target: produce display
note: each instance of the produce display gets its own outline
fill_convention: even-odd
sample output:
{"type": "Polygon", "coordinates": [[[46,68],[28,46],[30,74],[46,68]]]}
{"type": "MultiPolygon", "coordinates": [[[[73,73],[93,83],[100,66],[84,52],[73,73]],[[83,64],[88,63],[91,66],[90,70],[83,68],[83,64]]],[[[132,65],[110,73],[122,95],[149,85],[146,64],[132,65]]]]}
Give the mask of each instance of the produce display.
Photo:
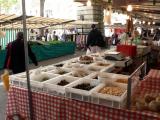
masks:
{"type": "Polygon", "coordinates": [[[53,76],[45,72],[43,72],[39,69],[36,70],[30,74],[30,76],[31,80],[35,81],[42,82],[46,81],[52,78],[53,76]]]}
{"type": "Polygon", "coordinates": [[[114,69],[109,73],[115,73],[120,74],[123,70],[123,68],[119,67],[114,67],[114,69]]]}
{"type": "Polygon", "coordinates": [[[128,83],[128,79],[117,79],[116,82],[121,83],[127,84],[128,83]]]}
{"type": "Polygon", "coordinates": [[[93,71],[99,71],[99,69],[95,66],[90,66],[89,65],[88,70],[93,71]]]}
{"type": "Polygon", "coordinates": [[[160,95],[156,96],[154,96],[151,94],[147,94],[143,97],[145,98],[140,98],[136,100],[136,109],[141,110],[147,110],[160,113],[160,95]]]}
{"type": "Polygon", "coordinates": [[[80,63],[89,64],[93,62],[93,57],[89,56],[81,56],[80,55],[79,60],[80,63]]]}
{"type": "Polygon", "coordinates": [[[107,86],[103,88],[99,91],[99,93],[112,95],[117,96],[121,96],[125,91],[126,90],[119,87],[116,87],[112,86],[114,87],[107,86]]]}
{"type": "Polygon", "coordinates": [[[94,79],[98,79],[98,75],[97,75],[92,78],[94,79]]]}
{"type": "MultiPolygon", "coordinates": [[[[101,97],[102,94],[102,96],[111,95],[116,98],[117,102],[122,103],[119,102],[122,98],[123,99],[121,95],[126,91],[126,89],[115,87],[118,84],[123,83],[127,83],[125,79],[121,79],[120,80],[121,76],[116,82],[114,78],[113,81],[117,83],[115,86],[106,86],[106,84],[104,84],[103,79],[106,81],[110,78],[112,80],[113,73],[107,73],[107,69],[113,69],[114,66],[115,68],[115,64],[111,62],[107,61],[106,61],[99,55],[95,54],[92,55],[86,55],[82,56],[56,64],[40,68],[35,70],[34,69],[32,73],[30,73],[31,77],[31,85],[34,80],[34,82],[33,86],[40,88],[46,88],[43,90],[47,90],[47,91],[52,93],[53,94],[60,95],[65,97],[69,95],[68,97],[75,99],[82,100],[84,100],[80,98],[84,98],[87,97],[88,102],[91,102],[90,98],[91,98],[93,93],[98,94],[100,94],[100,96],[96,95],[101,99],[105,99],[108,100],[108,99],[107,97],[101,97]],[[86,96],[84,97],[76,97],[78,96],[86,96]],[[105,86],[100,86],[103,84],[105,86]],[[39,84],[38,86],[36,85],[39,84]]],[[[115,100],[114,98],[111,100],[110,98],[109,101],[111,101],[111,102],[115,100]]],[[[126,99],[126,97],[123,98],[126,99]]]]}
{"type": "Polygon", "coordinates": [[[54,65],[57,67],[63,67],[64,64],[56,64],[58,65],[54,65]]]}
{"type": "Polygon", "coordinates": [[[60,68],[56,68],[55,72],[53,73],[62,75],[68,73],[68,71],[64,70],[65,69],[58,67],[60,68]]]}
{"type": "Polygon", "coordinates": [[[78,70],[74,70],[71,74],[72,76],[77,77],[84,77],[90,74],[86,71],[82,69],[76,69],[78,70]]]}
{"type": "Polygon", "coordinates": [[[81,84],[80,84],[72,88],[74,88],[83,90],[87,90],[88,91],[94,88],[96,86],[92,86],[88,83],[83,83],[81,84]]]}
{"type": "Polygon", "coordinates": [[[105,67],[111,65],[103,62],[97,62],[96,64],[97,66],[101,66],[105,67]]]}
{"type": "Polygon", "coordinates": [[[68,84],[70,83],[65,80],[61,80],[57,85],[64,86],[68,84]]]}

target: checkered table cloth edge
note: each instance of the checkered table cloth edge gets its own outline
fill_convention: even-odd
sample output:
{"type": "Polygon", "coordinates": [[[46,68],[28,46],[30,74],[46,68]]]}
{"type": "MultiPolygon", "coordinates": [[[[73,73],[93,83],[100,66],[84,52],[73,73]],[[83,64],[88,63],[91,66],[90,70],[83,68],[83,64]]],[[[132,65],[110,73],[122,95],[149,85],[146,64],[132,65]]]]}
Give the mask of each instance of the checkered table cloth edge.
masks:
{"type": "MultiPolygon", "coordinates": [[[[148,113],[142,112],[128,111],[130,110],[120,109],[110,108],[108,107],[80,101],[69,99],[61,97],[54,96],[44,93],[32,92],[33,98],[33,102],[34,116],[34,120],[160,120],[160,118],[156,115],[148,113]]],[[[8,96],[7,113],[6,111],[7,116],[10,116],[14,114],[19,114],[25,118],[26,120],[30,120],[28,118],[28,107],[27,90],[13,86],[11,86],[8,96]]],[[[7,120],[12,120],[8,118],[7,120]]]]}

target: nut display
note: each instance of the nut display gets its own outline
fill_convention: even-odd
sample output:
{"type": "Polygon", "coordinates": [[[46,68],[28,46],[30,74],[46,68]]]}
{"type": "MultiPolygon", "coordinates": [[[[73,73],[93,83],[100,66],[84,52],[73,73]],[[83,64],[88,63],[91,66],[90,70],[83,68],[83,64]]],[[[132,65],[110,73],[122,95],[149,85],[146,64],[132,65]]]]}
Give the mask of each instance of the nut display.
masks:
{"type": "Polygon", "coordinates": [[[80,56],[79,59],[80,62],[83,63],[88,64],[93,62],[93,57],[87,56],[80,56]]]}
{"type": "Polygon", "coordinates": [[[112,95],[117,96],[121,96],[125,91],[126,90],[119,87],[107,87],[109,86],[102,88],[99,92],[99,93],[112,95]]]}
{"type": "Polygon", "coordinates": [[[115,73],[120,74],[122,71],[123,73],[123,68],[119,67],[114,67],[114,68],[111,72],[111,73],[115,73]]]}
{"type": "Polygon", "coordinates": [[[88,69],[88,70],[93,71],[98,71],[100,70],[96,68],[98,67],[92,66],[91,65],[88,69]]]}
{"type": "Polygon", "coordinates": [[[65,80],[61,80],[57,85],[64,86],[68,84],[70,83],[65,80]]]}
{"type": "Polygon", "coordinates": [[[56,64],[58,65],[54,65],[57,67],[63,67],[64,64],[56,64]]]}
{"type": "Polygon", "coordinates": [[[105,66],[103,67],[109,66],[109,64],[101,62],[99,62],[95,65],[100,66],[105,66]]]}
{"type": "Polygon", "coordinates": [[[159,112],[160,110],[160,102],[158,102],[154,100],[150,102],[148,106],[151,111],[159,112]]]}
{"type": "Polygon", "coordinates": [[[82,60],[86,60],[93,61],[93,57],[87,56],[80,56],[80,58],[78,59],[82,60]]]}
{"type": "Polygon", "coordinates": [[[45,77],[39,82],[43,82],[46,81],[50,79],[49,77],[45,77]]]}
{"type": "Polygon", "coordinates": [[[156,99],[156,98],[148,94],[146,94],[144,99],[147,104],[156,99]]]}
{"type": "Polygon", "coordinates": [[[71,75],[75,77],[84,77],[88,75],[88,72],[80,70],[76,70],[72,72],[71,75]]]}
{"type": "Polygon", "coordinates": [[[128,82],[128,80],[126,79],[117,79],[116,82],[121,83],[127,84],[128,82]]]}
{"type": "Polygon", "coordinates": [[[98,75],[97,75],[92,78],[94,79],[98,79],[98,75]]]}
{"type": "Polygon", "coordinates": [[[56,68],[55,74],[59,74],[62,75],[67,73],[69,73],[61,68],[56,68]]]}
{"type": "Polygon", "coordinates": [[[160,96],[156,96],[156,97],[152,94],[147,94],[143,97],[145,98],[141,98],[136,101],[136,108],[139,110],[147,110],[155,112],[160,112],[160,103],[159,98],[160,96]],[[142,101],[144,102],[141,102],[142,101]]]}
{"type": "Polygon", "coordinates": [[[92,86],[88,83],[84,83],[80,84],[72,88],[75,88],[83,90],[87,90],[88,91],[95,87],[96,86],[92,86]]]}
{"type": "Polygon", "coordinates": [[[90,56],[94,57],[99,57],[99,55],[93,54],[93,55],[90,56]]]}

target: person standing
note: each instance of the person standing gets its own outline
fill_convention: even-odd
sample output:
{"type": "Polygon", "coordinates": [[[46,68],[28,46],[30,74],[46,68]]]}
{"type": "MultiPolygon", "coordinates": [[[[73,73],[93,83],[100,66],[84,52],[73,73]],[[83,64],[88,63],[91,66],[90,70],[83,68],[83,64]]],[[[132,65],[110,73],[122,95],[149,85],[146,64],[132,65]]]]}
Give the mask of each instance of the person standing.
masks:
{"type": "Polygon", "coordinates": [[[57,41],[58,40],[58,36],[56,35],[56,31],[53,31],[52,38],[52,40],[56,40],[57,41]]]}
{"type": "Polygon", "coordinates": [[[49,33],[49,30],[47,28],[45,31],[45,36],[44,34],[45,40],[47,43],[47,37],[49,33]]]}
{"type": "MultiPolygon", "coordinates": [[[[24,39],[23,32],[18,32],[17,35],[16,40],[12,42],[10,42],[7,46],[7,51],[4,67],[5,68],[12,70],[13,74],[15,74],[23,72],[26,70],[25,67],[25,60],[24,45],[24,39]]],[[[36,59],[36,57],[32,51],[30,46],[28,43],[28,54],[30,58],[35,65],[36,67],[38,64],[38,63],[36,59]]]]}
{"type": "Polygon", "coordinates": [[[91,27],[92,30],[89,32],[86,45],[87,49],[88,52],[89,50],[91,54],[92,53],[101,52],[101,47],[104,47],[105,45],[105,43],[101,32],[96,28],[95,24],[92,24],[91,27]]]}
{"type": "Polygon", "coordinates": [[[30,35],[29,40],[33,41],[36,40],[36,34],[34,30],[32,28],[29,35],[29,37],[30,35]]]}
{"type": "Polygon", "coordinates": [[[118,35],[115,31],[111,38],[112,40],[112,45],[117,45],[119,41],[118,39],[118,35]]]}

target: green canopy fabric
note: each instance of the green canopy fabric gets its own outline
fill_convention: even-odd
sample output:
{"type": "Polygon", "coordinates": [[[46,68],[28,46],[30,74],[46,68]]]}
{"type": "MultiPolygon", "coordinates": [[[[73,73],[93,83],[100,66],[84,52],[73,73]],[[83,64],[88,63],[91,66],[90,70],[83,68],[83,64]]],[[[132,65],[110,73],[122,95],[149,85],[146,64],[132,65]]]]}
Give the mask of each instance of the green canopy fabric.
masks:
{"type": "MultiPolygon", "coordinates": [[[[37,59],[37,61],[41,61],[53,58],[55,58],[66,55],[70,54],[74,54],[76,46],[74,42],[64,42],[60,43],[47,45],[33,45],[31,46],[32,50],[35,54],[37,59]]],[[[1,50],[0,53],[0,69],[3,69],[5,58],[6,54],[6,50],[1,50]]]]}

